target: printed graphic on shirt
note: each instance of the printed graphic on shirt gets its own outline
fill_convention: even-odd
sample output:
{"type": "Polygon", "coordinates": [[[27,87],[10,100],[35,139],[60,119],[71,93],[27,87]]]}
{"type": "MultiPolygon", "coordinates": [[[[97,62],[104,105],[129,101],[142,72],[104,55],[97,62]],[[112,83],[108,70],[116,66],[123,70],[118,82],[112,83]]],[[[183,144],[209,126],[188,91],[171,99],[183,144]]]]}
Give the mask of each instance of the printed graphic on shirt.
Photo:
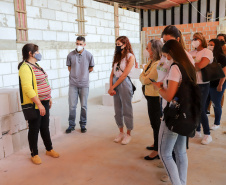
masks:
{"type": "Polygon", "coordinates": [[[164,68],[164,62],[160,63],[157,67],[157,70],[164,71],[162,72],[167,72],[168,68],[164,68]]]}

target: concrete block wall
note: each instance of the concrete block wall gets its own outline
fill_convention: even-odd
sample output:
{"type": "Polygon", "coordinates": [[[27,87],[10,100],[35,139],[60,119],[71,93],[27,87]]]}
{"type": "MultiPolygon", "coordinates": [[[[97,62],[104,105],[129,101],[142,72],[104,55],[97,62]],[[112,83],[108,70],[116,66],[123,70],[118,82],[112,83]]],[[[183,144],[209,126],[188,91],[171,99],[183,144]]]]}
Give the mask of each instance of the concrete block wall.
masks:
{"type": "Polygon", "coordinates": [[[140,58],[140,48],[136,45],[139,45],[140,41],[140,17],[139,13],[123,9],[120,8],[119,11],[119,35],[122,36],[127,36],[132,44],[132,47],[137,61],[139,64],[140,58]]]}
{"type": "MultiPolygon", "coordinates": [[[[0,159],[7,157],[15,152],[16,152],[25,147],[28,147],[28,141],[27,137],[28,131],[28,123],[25,121],[23,113],[22,113],[20,108],[18,108],[20,105],[18,97],[19,94],[18,89],[0,89],[0,114],[1,112],[0,119],[0,159]],[[5,108],[7,108],[7,111],[3,112],[1,111],[5,108]]],[[[62,133],[61,129],[60,118],[56,116],[51,116],[50,119],[50,130],[51,136],[57,136],[61,134],[62,133]]],[[[42,143],[42,141],[40,138],[40,143],[42,143]]]]}
{"type": "Polygon", "coordinates": [[[49,0],[43,0],[41,1],[27,1],[27,21],[29,30],[28,32],[29,40],[33,40],[56,41],[60,41],[58,42],[64,41],[68,42],[69,41],[74,41],[74,33],[78,31],[78,25],[75,19],[77,19],[77,7],[73,6],[76,2],[73,3],[69,1],[49,0]]]}
{"type": "MultiPolygon", "coordinates": [[[[18,85],[18,78],[16,74],[18,70],[15,70],[15,66],[17,65],[18,59],[16,47],[15,49],[8,48],[7,45],[6,48],[3,50],[0,49],[0,88],[5,87],[14,87],[18,85]]],[[[16,28],[15,22],[14,9],[14,5],[13,0],[4,0],[0,1],[0,42],[2,42],[5,46],[6,44],[5,41],[11,42],[16,41],[16,31],[15,26],[16,28]]]]}
{"type": "MultiPolygon", "coordinates": [[[[52,97],[55,98],[63,96],[67,96],[68,92],[69,78],[68,80],[69,73],[67,69],[66,62],[67,54],[75,48],[76,35],[78,31],[77,14],[76,0],[50,0],[32,1],[26,1],[28,30],[28,38],[29,42],[39,45],[40,51],[42,54],[42,59],[39,63],[47,73],[49,77],[49,81],[52,89],[52,97]]],[[[90,76],[90,89],[100,87],[104,87],[104,84],[109,81],[110,74],[115,45],[114,14],[114,8],[113,6],[91,0],[85,0],[84,4],[87,8],[84,9],[85,21],[85,29],[87,45],[86,49],[90,51],[94,56],[96,66],[90,76]]],[[[18,88],[18,72],[17,68],[18,62],[22,60],[21,50],[24,43],[16,43],[15,19],[14,12],[14,4],[12,0],[2,0],[0,3],[0,27],[0,88],[18,88]]],[[[119,9],[120,35],[124,35],[128,36],[132,44],[135,55],[138,62],[140,57],[140,48],[139,13],[121,9],[119,9]]]]}
{"type": "MultiPolygon", "coordinates": [[[[202,32],[204,35],[208,43],[209,39],[216,38],[217,34],[217,29],[219,25],[219,22],[217,21],[215,22],[207,22],[199,23],[187,24],[175,25],[182,33],[184,37],[186,44],[186,46],[187,50],[191,50],[191,36],[196,32],[202,32]],[[183,34],[184,33],[186,34],[183,34]]],[[[145,36],[146,40],[152,39],[150,38],[160,39],[161,34],[165,27],[166,26],[157,26],[155,27],[145,27],[144,26],[143,31],[145,31],[146,37],[145,36]],[[155,35],[157,34],[157,36],[151,36],[152,34],[155,35]]]]}

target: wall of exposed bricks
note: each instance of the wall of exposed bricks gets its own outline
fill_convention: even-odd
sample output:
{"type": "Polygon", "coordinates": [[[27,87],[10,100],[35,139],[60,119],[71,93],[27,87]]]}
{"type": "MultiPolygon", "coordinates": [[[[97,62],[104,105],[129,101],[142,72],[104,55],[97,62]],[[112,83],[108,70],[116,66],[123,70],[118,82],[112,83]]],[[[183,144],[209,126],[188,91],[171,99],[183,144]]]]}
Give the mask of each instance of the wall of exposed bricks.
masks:
{"type": "MultiPolygon", "coordinates": [[[[192,35],[196,32],[202,32],[204,35],[208,43],[209,39],[216,38],[217,34],[217,27],[219,26],[219,22],[218,21],[216,22],[211,22],[197,23],[187,24],[175,25],[182,33],[184,37],[186,45],[186,49],[190,51],[191,49],[191,43],[192,35]]],[[[165,26],[157,26],[155,27],[143,27],[143,31],[145,31],[145,40],[148,41],[151,39],[156,38],[154,39],[159,39],[161,38],[161,34],[165,26]]]]}

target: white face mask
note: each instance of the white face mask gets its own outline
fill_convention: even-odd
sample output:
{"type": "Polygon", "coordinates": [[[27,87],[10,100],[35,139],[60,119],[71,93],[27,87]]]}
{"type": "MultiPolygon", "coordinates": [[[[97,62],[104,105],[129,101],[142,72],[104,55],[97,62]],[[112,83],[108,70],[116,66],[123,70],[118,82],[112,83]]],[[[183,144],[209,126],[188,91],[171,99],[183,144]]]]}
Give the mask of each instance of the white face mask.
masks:
{"type": "Polygon", "coordinates": [[[164,45],[165,44],[163,38],[160,39],[160,40],[163,44],[164,45]]]}
{"type": "Polygon", "coordinates": [[[149,58],[150,56],[149,52],[145,49],[143,52],[143,56],[146,58],[149,58]]]}
{"type": "Polygon", "coordinates": [[[194,40],[196,41],[192,41],[191,45],[192,43],[192,47],[196,48],[199,47],[200,43],[198,40],[194,40]]]}
{"type": "Polygon", "coordinates": [[[84,47],[79,45],[77,46],[76,47],[76,48],[79,53],[82,49],[83,50],[84,47]]]}
{"type": "Polygon", "coordinates": [[[212,51],[213,51],[214,47],[215,46],[208,46],[207,48],[212,51]]]}

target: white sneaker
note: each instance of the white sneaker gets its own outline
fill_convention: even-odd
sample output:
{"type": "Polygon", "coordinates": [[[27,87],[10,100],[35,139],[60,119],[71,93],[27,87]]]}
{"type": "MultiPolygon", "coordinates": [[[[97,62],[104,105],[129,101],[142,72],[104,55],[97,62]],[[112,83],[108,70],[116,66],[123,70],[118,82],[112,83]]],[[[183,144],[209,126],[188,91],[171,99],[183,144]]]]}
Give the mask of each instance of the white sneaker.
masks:
{"type": "Polygon", "coordinates": [[[201,132],[197,131],[196,132],[194,138],[201,138],[202,136],[201,132]]]}
{"type": "Polygon", "coordinates": [[[212,136],[210,135],[204,135],[204,137],[202,141],[201,140],[201,144],[206,145],[210,143],[211,141],[212,143],[212,136]]]}
{"type": "Polygon", "coordinates": [[[211,127],[209,128],[212,130],[216,130],[221,127],[219,126],[221,125],[215,125],[215,124],[211,127]]]}
{"type": "Polygon", "coordinates": [[[119,142],[125,137],[125,133],[120,132],[118,136],[114,139],[114,142],[118,143],[119,142]]]}
{"type": "Polygon", "coordinates": [[[131,136],[127,134],[123,139],[121,143],[121,144],[125,145],[129,143],[131,140],[131,136]]]}

